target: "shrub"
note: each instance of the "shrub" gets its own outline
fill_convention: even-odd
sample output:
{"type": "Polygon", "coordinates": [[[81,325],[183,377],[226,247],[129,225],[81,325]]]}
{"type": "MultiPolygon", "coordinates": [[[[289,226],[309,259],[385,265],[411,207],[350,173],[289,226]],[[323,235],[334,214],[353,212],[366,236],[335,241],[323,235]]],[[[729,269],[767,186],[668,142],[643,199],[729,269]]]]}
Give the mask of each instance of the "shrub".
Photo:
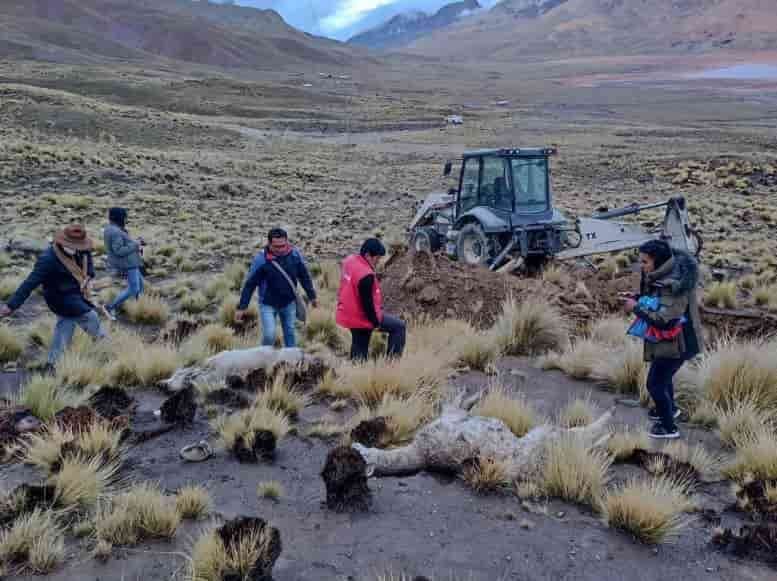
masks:
{"type": "Polygon", "coordinates": [[[735,282],[715,282],[705,291],[704,300],[707,305],[719,308],[726,308],[733,309],[737,307],[737,287],[735,282]]]}
{"type": "Polygon", "coordinates": [[[63,561],[65,556],[64,531],[57,521],[56,516],[51,510],[43,511],[36,509],[31,513],[18,517],[11,527],[0,535],[0,561],[4,563],[21,563],[35,573],[44,574],[51,572],[63,561]]]}
{"type": "Polygon", "coordinates": [[[522,437],[537,425],[537,413],[533,407],[523,395],[508,393],[507,389],[502,385],[495,383],[490,386],[486,394],[472,411],[474,415],[502,420],[517,437],[522,437]]]}
{"type": "Polygon", "coordinates": [[[203,486],[185,486],[178,490],[176,497],[176,509],[183,519],[200,519],[208,515],[211,509],[212,501],[209,493],[203,486]]]}
{"type": "Polygon", "coordinates": [[[168,319],[170,314],[170,310],[166,303],[158,296],[151,294],[143,294],[136,300],[131,300],[124,303],[123,308],[130,321],[137,324],[158,325],[165,323],[168,319]]]}
{"type": "Polygon", "coordinates": [[[689,488],[689,482],[665,476],[645,480],[633,479],[607,494],[602,504],[603,521],[611,527],[627,531],[643,542],[650,544],[658,544],[676,538],[688,522],[681,514],[691,508],[687,495],[689,488]]]}
{"type": "Polygon", "coordinates": [[[0,323],[0,364],[16,361],[22,354],[24,350],[24,343],[21,339],[17,331],[6,325],[0,323]]]}
{"type": "Polygon", "coordinates": [[[547,495],[574,502],[596,506],[602,496],[608,478],[607,473],[612,461],[611,457],[603,451],[593,450],[573,434],[566,434],[550,443],[547,448],[547,456],[542,471],[542,487],[547,495]]]}
{"type": "Polygon", "coordinates": [[[502,311],[493,328],[496,345],[505,355],[535,355],[565,347],[568,341],[569,333],[567,324],[555,306],[540,298],[530,298],[525,301],[518,303],[514,297],[510,297],[503,303],[502,311]]]}

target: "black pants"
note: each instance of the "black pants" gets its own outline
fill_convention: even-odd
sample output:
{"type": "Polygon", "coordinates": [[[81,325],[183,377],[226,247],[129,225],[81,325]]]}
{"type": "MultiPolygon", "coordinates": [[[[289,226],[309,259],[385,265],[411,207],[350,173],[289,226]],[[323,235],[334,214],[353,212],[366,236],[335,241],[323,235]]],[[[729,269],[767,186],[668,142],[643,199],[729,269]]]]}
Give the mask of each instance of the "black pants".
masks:
{"type": "MultiPolygon", "coordinates": [[[[400,319],[390,315],[384,314],[382,324],[378,330],[388,334],[388,340],[387,355],[390,357],[400,357],[404,350],[406,339],[406,324],[400,319]]],[[[351,360],[356,361],[366,361],[369,356],[369,351],[370,341],[373,331],[372,329],[351,329],[352,338],[351,355],[351,360]]]]}
{"type": "Polygon", "coordinates": [[[663,427],[667,430],[672,431],[676,429],[674,418],[676,407],[674,399],[674,393],[673,378],[684,363],[684,359],[656,359],[651,364],[647,379],[647,388],[655,404],[656,412],[663,427]]]}

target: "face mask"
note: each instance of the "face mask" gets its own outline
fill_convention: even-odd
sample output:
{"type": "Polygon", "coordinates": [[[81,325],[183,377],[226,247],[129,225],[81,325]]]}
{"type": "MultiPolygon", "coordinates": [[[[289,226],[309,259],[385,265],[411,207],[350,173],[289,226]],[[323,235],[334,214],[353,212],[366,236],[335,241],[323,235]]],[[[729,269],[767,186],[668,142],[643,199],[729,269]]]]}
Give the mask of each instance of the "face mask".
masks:
{"type": "Polygon", "coordinates": [[[75,256],[76,252],[76,250],[75,249],[64,246],[63,245],[63,250],[67,255],[71,256],[75,256]]]}

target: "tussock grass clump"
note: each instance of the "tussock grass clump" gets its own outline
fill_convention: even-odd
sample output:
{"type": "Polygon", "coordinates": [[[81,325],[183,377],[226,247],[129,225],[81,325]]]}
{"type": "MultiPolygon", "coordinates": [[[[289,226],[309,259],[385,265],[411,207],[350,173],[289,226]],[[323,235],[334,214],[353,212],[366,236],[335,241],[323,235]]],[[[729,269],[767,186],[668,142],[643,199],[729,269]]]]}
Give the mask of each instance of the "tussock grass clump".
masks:
{"type": "Polygon", "coordinates": [[[122,454],[121,432],[113,428],[109,423],[102,420],[96,420],[87,429],[77,432],[62,429],[55,424],[50,426],[44,432],[27,435],[23,445],[23,458],[26,463],[48,471],[60,461],[63,448],[66,444],[71,445],[71,450],[79,455],[80,459],[84,461],[92,459],[107,461],[118,460],[122,454]]]}
{"type": "Polygon", "coordinates": [[[774,355],[777,345],[777,341],[765,342],[761,341],[739,342],[732,340],[723,340],[712,351],[705,354],[698,368],[697,379],[701,391],[708,400],[724,409],[731,409],[741,402],[750,402],[760,410],[773,411],[777,410],[777,359],[774,355]]]}
{"type": "Polygon", "coordinates": [[[288,416],[283,412],[268,406],[266,402],[258,400],[252,407],[228,416],[221,416],[214,422],[214,427],[225,447],[233,450],[238,438],[242,438],[246,446],[251,447],[255,433],[259,431],[266,431],[272,433],[277,443],[288,433],[290,428],[288,416]]]}
{"type": "Polygon", "coordinates": [[[472,411],[474,415],[502,420],[517,437],[522,437],[538,424],[538,413],[522,394],[509,393],[506,387],[498,383],[493,383],[486,394],[472,411]]]}
{"type": "Polygon", "coordinates": [[[166,322],[169,318],[170,314],[170,309],[160,296],[148,293],[142,295],[136,300],[131,300],[124,303],[123,309],[130,321],[137,324],[156,325],[160,325],[166,322]]]}
{"type": "Polygon", "coordinates": [[[738,291],[736,282],[715,282],[708,287],[705,292],[704,297],[705,304],[713,307],[733,309],[737,307],[738,301],[737,297],[738,291]]]}
{"type": "Polygon", "coordinates": [[[22,354],[24,350],[24,343],[18,331],[4,324],[0,324],[0,364],[16,361],[22,354]]]}
{"type": "Polygon", "coordinates": [[[736,442],[757,434],[765,427],[773,424],[772,414],[760,409],[756,402],[748,400],[731,403],[728,407],[714,406],[713,412],[721,441],[728,447],[734,447],[736,442]]]}
{"type": "Polygon", "coordinates": [[[37,574],[45,574],[52,571],[63,562],[65,556],[64,531],[58,521],[55,513],[49,510],[45,511],[36,509],[31,513],[18,517],[11,527],[0,535],[0,562],[19,565],[37,574]]]}
{"type": "Polygon", "coordinates": [[[63,355],[56,365],[56,381],[59,385],[63,385],[76,390],[83,390],[89,387],[99,385],[105,382],[108,376],[105,364],[100,358],[71,349],[63,355]]]}
{"type": "Polygon", "coordinates": [[[618,347],[622,345],[627,335],[626,335],[630,322],[623,318],[618,316],[612,316],[597,320],[591,326],[589,336],[593,342],[611,347],[618,347]]]}
{"type": "Polygon", "coordinates": [[[540,362],[543,369],[548,370],[558,369],[571,377],[578,379],[586,379],[590,377],[596,364],[608,356],[605,346],[588,339],[580,339],[573,344],[571,348],[560,353],[552,352],[542,357],[540,362]]]}
{"type": "Polygon", "coordinates": [[[138,334],[128,333],[124,336],[114,338],[115,357],[107,374],[114,385],[125,387],[153,386],[163,379],[169,378],[178,367],[180,362],[176,349],[170,344],[160,343],[146,344],[138,334]]]}
{"type": "Polygon", "coordinates": [[[608,479],[607,472],[613,460],[606,452],[592,449],[573,434],[565,434],[547,446],[545,463],[542,469],[542,487],[547,495],[573,502],[595,506],[601,497],[608,479]]]}
{"type": "Polygon", "coordinates": [[[70,431],[63,431],[55,425],[50,427],[45,431],[40,433],[26,434],[23,446],[23,458],[25,463],[49,471],[52,465],[59,460],[62,448],[64,444],[74,441],[75,435],[70,431]]]}
{"type": "Polygon", "coordinates": [[[478,371],[485,371],[498,357],[499,351],[494,339],[494,335],[490,333],[478,331],[468,324],[466,330],[459,335],[456,346],[457,356],[457,363],[478,371]]]}
{"type": "Polygon", "coordinates": [[[469,487],[479,494],[491,494],[501,492],[507,490],[510,484],[509,468],[506,463],[493,458],[479,456],[465,466],[462,475],[463,479],[469,487]]]}
{"type": "Polygon", "coordinates": [[[257,494],[260,498],[264,498],[276,501],[283,497],[284,493],[284,489],[281,483],[277,481],[269,481],[265,482],[260,482],[257,486],[257,494]]]}
{"type": "Polygon", "coordinates": [[[209,305],[209,299],[201,292],[195,292],[185,295],[181,301],[181,310],[189,314],[199,314],[205,311],[209,305]]]}
{"type": "Polygon", "coordinates": [[[650,447],[650,440],[646,431],[627,427],[626,429],[613,432],[607,442],[607,450],[613,457],[614,461],[622,461],[631,458],[636,450],[648,450],[650,447]]]}
{"type": "Polygon", "coordinates": [[[95,506],[100,499],[111,492],[113,487],[116,482],[119,469],[118,463],[112,462],[107,463],[100,458],[95,457],[88,459],[77,455],[62,460],[59,471],[49,477],[49,483],[55,487],[56,493],[55,503],[64,508],[75,507],[81,509],[87,509],[95,506]]]}
{"type": "Polygon", "coordinates": [[[201,362],[208,358],[221,352],[234,349],[238,344],[238,340],[233,329],[227,326],[215,323],[207,325],[195,333],[185,341],[181,348],[181,356],[185,364],[189,365],[201,362]]]}
{"type": "Polygon", "coordinates": [[[618,393],[625,394],[638,395],[643,390],[646,382],[648,367],[644,360],[643,345],[639,342],[627,339],[619,349],[614,349],[600,355],[599,361],[592,367],[591,378],[614,390],[618,393]]]}
{"type": "Polygon", "coordinates": [[[117,546],[137,544],[141,540],[147,538],[173,538],[180,524],[181,517],[176,509],[174,501],[163,494],[155,484],[142,483],[121,494],[115,496],[99,508],[95,524],[97,538],[117,546]]]}
{"type": "Polygon", "coordinates": [[[502,305],[502,311],[493,328],[495,343],[502,354],[509,355],[538,355],[549,351],[563,349],[568,342],[569,336],[568,325],[556,307],[541,298],[534,297],[520,303],[511,295],[502,305]]]}
{"type": "Polygon", "coordinates": [[[336,437],[342,435],[347,430],[347,426],[331,421],[324,420],[310,425],[305,429],[303,433],[305,437],[327,439],[336,437]]]}
{"type": "Polygon", "coordinates": [[[232,294],[231,284],[230,281],[223,277],[216,277],[209,280],[205,287],[203,292],[205,297],[210,300],[214,300],[222,301],[232,294]]]}
{"type": "Polygon", "coordinates": [[[683,513],[693,508],[687,495],[690,485],[686,480],[663,476],[649,479],[633,479],[609,492],[602,502],[601,508],[604,522],[611,527],[629,532],[642,542],[649,544],[659,544],[675,539],[687,524],[689,520],[683,517],[683,513]]]}
{"type": "Polygon", "coordinates": [[[703,477],[712,477],[721,469],[723,462],[721,457],[711,453],[705,449],[702,445],[690,446],[686,443],[682,441],[672,441],[664,447],[663,453],[677,461],[691,466],[697,473],[703,477]]]}
{"type": "Polygon", "coordinates": [[[336,351],[342,349],[345,344],[345,338],[335,321],[334,316],[329,312],[323,309],[312,309],[309,314],[304,331],[304,336],[307,341],[313,343],[318,342],[336,351]]]}
{"type": "Polygon", "coordinates": [[[738,482],[744,482],[750,479],[763,480],[777,480],[777,434],[770,429],[764,428],[753,434],[748,434],[735,441],[736,454],[734,459],[723,471],[726,476],[738,482]]]}
{"type": "Polygon", "coordinates": [[[434,402],[423,394],[414,394],[406,397],[388,394],[376,405],[363,405],[349,423],[349,432],[361,422],[381,417],[386,419],[386,429],[381,440],[383,446],[397,445],[408,442],[412,438],[419,427],[434,415],[434,402]]]}
{"type": "Polygon", "coordinates": [[[212,500],[210,495],[205,487],[199,486],[185,486],[178,490],[176,497],[176,509],[183,519],[200,519],[208,515],[212,506],[212,500]]]}
{"type": "Polygon", "coordinates": [[[270,384],[266,387],[265,391],[261,392],[257,398],[257,405],[260,407],[265,407],[279,411],[293,419],[297,417],[302,410],[308,405],[309,399],[306,395],[289,386],[289,381],[285,373],[279,371],[275,376],[270,384]]]}
{"type": "Polygon", "coordinates": [[[16,399],[23,406],[30,409],[31,413],[43,422],[49,422],[57,412],[68,406],[77,406],[80,399],[79,395],[60,388],[58,383],[54,377],[38,375],[34,375],[25,384],[16,399]]]}
{"type": "Polygon", "coordinates": [[[28,343],[34,346],[45,348],[49,347],[52,340],[55,323],[55,319],[50,316],[45,316],[37,319],[27,328],[27,337],[28,343]]]}
{"type": "Polygon", "coordinates": [[[590,392],[583,398],[578,397],[570,400],[563,409],[559,412],[557,421],[558,425],[566,428],[570,428],[586,426],[590,424],[594,421],[596,414],[596,407],[591,398],[590,392]]]}
{"type": "Polygon", "coordinates": [[[231,290],[236,291],[240,290],[248,272],[248,267],[244,264],[235,262],[227,266],[222,277],[229,283],[231,290]]]}
{"type": "MultiPolygon", "coordinates": [[[[219,308],[218,315],[218,319],[221,324],[225,326],[230,326],[235,324],[235,316],[239,302],[237,298],[230,296],[223,300],[219,308]]],[[[259,318],[259,312],[256,305],[253,301],[247,308],[244,318],[244,323],[251,323],[257,321],[259,318]]]]}
{"type": "Polygon", "coordinates": [[[24,280],[23,277],[17,276],[6,276],[4,274],[0,282],[0,301],[4,302],[10,299],[24,280]]]}

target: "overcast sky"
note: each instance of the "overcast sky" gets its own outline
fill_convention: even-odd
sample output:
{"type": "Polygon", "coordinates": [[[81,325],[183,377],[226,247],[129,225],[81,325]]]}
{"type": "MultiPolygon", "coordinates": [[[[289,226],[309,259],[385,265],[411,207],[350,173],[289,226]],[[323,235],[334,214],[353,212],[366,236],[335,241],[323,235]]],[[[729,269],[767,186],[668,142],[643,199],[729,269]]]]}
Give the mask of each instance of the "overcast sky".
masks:
{"type": "MultiPolygon", "coordinates": [[[[279,12],[291,25],[313,33],[344,40],[357,33],[380,24],[398,13],[417,10],[434,11],[454,0],[235,0],[240,4],[264,8],[271,8],[279,12]]],[[[481,5],[494,5],[497,0],[481,0],[481,5]]]]}

